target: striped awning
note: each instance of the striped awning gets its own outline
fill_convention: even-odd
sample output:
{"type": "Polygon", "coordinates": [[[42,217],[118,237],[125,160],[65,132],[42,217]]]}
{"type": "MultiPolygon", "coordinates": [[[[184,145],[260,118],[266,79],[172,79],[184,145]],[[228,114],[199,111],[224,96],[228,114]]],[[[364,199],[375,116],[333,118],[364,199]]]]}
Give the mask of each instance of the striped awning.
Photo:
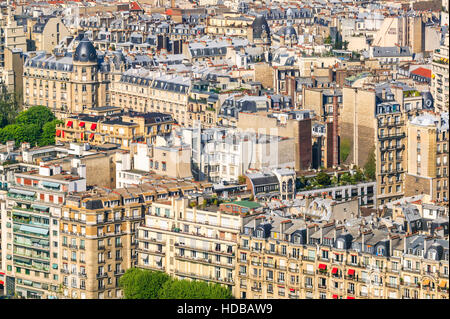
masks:
{"type": "Polygon", "coordinates": [[[19,229],[21,231],[23,231],[33,233],[39,235],[48,235],[49,230],[47,229],[35,227],[25,225],[21,225],[19,229]]]}
{"type": "Polygon", "coordinates": [[[49,207],[47,206],[40,205],[34,204],[30,206],[33,207],[31,208],[41,211],[48,211],[49,209],[49,207]]]}
{"type": "Polygon", "coordinates": [[[30,215],[25,213],[14,211],[13,214],[14,216],[27,217],[27,218],[31,216],[30,215]]]}
{"type": "Polygon", "coordinates": [[[60,184],[58,183],[43,181],[42,184],[43,186],[48,187],[55,188],[59,188],[60,186],[60,184]]]}
{"type": "Polygon", "coordinates": [[[13,188],[11,188],[10,187],[9,192],[16,194],[28,196],[34,196],[35,194],[35,192],[22,190],[17,189],[13,188]]]}

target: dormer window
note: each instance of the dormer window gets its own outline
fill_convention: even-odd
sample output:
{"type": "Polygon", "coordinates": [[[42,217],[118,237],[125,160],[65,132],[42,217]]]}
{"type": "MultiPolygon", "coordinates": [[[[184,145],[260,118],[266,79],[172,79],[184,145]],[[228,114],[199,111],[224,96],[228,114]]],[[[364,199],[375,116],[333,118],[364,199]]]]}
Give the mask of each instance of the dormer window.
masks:
{"type": "Polygon", "coordinates": [[[433,250],[429,250],[429,259],[431,259],[436,260],[437,258],[437,254],[436,250],[432,249],[433,250]]]}
{"type": "Polygon", "coordinates": [[[384,247],[378,247],[377,252],[377,256],[384,256],[385,252],[384,247]]]}

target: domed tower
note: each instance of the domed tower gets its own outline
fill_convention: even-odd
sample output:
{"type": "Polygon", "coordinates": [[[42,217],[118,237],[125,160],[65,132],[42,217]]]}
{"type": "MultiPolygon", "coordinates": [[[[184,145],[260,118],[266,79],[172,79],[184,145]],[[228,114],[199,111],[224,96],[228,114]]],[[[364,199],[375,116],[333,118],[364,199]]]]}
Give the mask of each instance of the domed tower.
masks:
{"type": "Polygon", "coordinates": [[[98,95],[99,84],[101,80],[99,70],[99,61],[95,47],[85,35],[79,43],[73,55],[72,92],[73,101],[74,103],[72,112],[78,113],[93,107],[100,106],[98,95]]]}
{"type": "Polygon", "coordinates": [[[285,45],[291,46],[297,44],[297,33],[291,22],[288,22],[286,27],[284,30],[284,37],[285,45]]]}
{"type": "Polygon", "coordinates": [[[253,43],[265,46],[270,46],[271,40],[270,28],[264,16],[259,14],[260,15],[257,15],[252,24],[252,39],[251,39],[253,43]]]}

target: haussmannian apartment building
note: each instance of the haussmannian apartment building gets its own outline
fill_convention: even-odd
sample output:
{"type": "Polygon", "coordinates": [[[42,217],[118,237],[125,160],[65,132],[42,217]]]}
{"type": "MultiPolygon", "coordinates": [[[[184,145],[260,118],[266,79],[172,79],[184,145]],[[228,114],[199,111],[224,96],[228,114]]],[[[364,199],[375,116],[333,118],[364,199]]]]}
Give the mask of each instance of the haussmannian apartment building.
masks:
{"type": "Polygon", "coordinates": [[[367,219],[364,226],[357,224],[351,227],[336,223],[321,224],[311,223],[306,224],[304,220],[293,220],[273,214],[255,216],[244,227],[244,231],[240,236],[237,253],[236,285],[235,296],[241,298],[338,299],[362,299],[366,298],[385,299],[411,299],[448,298],[448,241],[429,239],[421,235],[413,235],[406,237],[397,233],[391,233],[385,228],[375,226],[376,222],[367,219]]]}
{"type": "Polygon", "coordinates": [[[151,270],[163,271],[179,279],[201,280],[213,283],[225,284],[234,294],[236,287],[236,256],[239,233],[249,217],[260,205],[252,202],[242,201],[220,204],[220,208],[214,205],[203,207],[190,207],[188,198],[179,198],[170,200],[154,202],[145,219],[145,223],[137,228],[138,250],[138,267],[151,270]]]}

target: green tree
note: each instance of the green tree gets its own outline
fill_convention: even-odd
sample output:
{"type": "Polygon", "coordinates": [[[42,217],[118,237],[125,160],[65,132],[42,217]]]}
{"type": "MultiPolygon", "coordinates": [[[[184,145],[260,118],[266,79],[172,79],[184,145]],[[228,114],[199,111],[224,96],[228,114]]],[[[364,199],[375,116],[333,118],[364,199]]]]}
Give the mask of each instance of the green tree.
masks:
{"type": "Polygon", "coordinates": [[[41,146],[51,145],[55,144],[55,140],[56,126],[63,123],[63,121],[57,119],[53,120],[53,121],[45,123],[42,128],[42,133],[38,141],[38,145],[41,146]]]}
{"type": "Polygon", "coordinates": [[[170,280],[170,277],[166,273],[154,271],[145,270],[137,268],[129,268],[125,273],[119,280],[119,285],[124,292],[125,299],[157,299],[159,294],[160,290],[166,282],[170,280]]]}
{"type": "Polygon", "coordinates": [[[331,36],[329,35],[326,39],[325,37],[324,43],[327,44],[331,44],[332,40],[331,36]]]}
{"type": "Polygon", "coordinates": [[[16,119],[16,124],[22,124],[27,125],[34,124],[38,125],[39,129],[43,127],[45,123],[50,122],[56,119],[54,115],[50,109],[44,106],[34,106],[24,111],[20,112],[16,119]]]}
{"type": "Polygon", "coordinates": [[[344,173],[340,176],[340,185],[347,185],[352,183],[352,177],[350,173],[346,172],[344,173]]]}
{"type": "Polygon", "coordinates": [[[376,176],[375,174],[376,172],[376,165],[375,152],[375,148],[372,148],[372,149],[369,154],[366,164],[364,166],[365,176],[370,180],[375,180],[376,176]]]}
{"type": "Polygon", "coordinates": [[[315,180],[319,186],[327,186],[331,184],[331,177],[327,174],[325,172],[321,171],[316,175],[315,180]]]}
{"type": "MultiPolygon", "coordinates": [[[[16,95],[14,94],[13,94],[4,93],[0,95],[0,128],[2,128],[6,126],[6,125],[13,124],[16,116],[17,116],[19,108],[18,100],[16,95]]],[[[1,90],[3,91],[3,89],[0,89],[1,90]]]]}
{"type": "Polygon", "coordinates": [[[352,183],[356,183],[361,182],[365,180],[364,174],[360,168],[357,168],[352,176],[351,181],[352,179],[352,183]]]}
{"type": "Polygon", "coordinates": [[[194,281],[184,280],[172,279],[165,282],[160,290],[159,297],[161,299],[231,299],[232,297],[231,293],[229,289],[218,284],[207,283],[203,281],[194,281]]]}

